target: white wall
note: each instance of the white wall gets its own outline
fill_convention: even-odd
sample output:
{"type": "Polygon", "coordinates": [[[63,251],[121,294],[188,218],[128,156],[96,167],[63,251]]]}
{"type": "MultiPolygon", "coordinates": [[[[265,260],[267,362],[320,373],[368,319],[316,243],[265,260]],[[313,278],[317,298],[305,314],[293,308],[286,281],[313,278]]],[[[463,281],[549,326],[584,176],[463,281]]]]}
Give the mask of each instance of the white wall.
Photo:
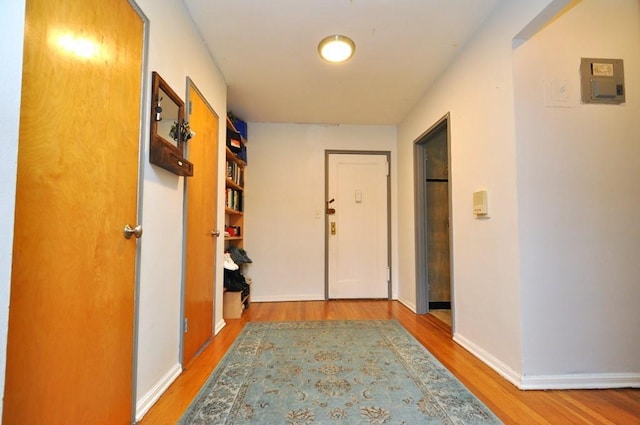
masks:
{"type": "Polygon", "coordinates": [[[533,387],[601,386],[640,383],[640,261],[639,191],[640,171],[640,5],[637,0],[617,0],[613,2],[583,0],[515,50],[514,61],[516,96],[517,151],[525,386],[533,387]],[[580,104],[579,71],[580,57],[620,58],[625,61],[626,103],[618,106],[580,104]],[[566,83],[568,98],[563,107],[545,107],[545,82],[566,83]]]}
{"type": "Polygon", "coordinates": [[[455,339],[513,382],[519,382],[522,364],[521,306],[517,209],[512,66],[512,39],[549,4],[549,0],[502,2],[442,76],[429,90],[398,127],[399,161],[403,166],[398,177],[399,215],[400,298],[415,305],[415,269],[413,143],[434,123],[450,111],[452,216],[453,291],[455,339]],[[489,219],[476,220],[472,213],[472,193],[479,188],[488,189],[489,219]]]}
{"type": "MultiPolygon", "coordinates": [[[[181,370],[180,363],[181,303],[184,179],[148,163],[148,144],[145,140],[143,156],[144,165],[143,178],[142,217],[140,221],[145,229],[141,239],[140,282],[138,329],[137,384],[137,418],[145,413],[181,370]]],[[[195,29],[184,5],[181,0],[138,0],[137,3],[150,21],[148,83],[152,71],[157,71],[182,98],[186,100],[186,76],[190,77],[220,118],[220,140],[224,140],[226,112],[226,87],[225,82],[195,29]]],[[[215,328],[220,329],[224,324],[222,317],[222,284],[216,290],[215,328]]],[[[217,282],[222,282],[222,255],[218,255],[217,282]]],[[[219,170],[224,168],[224,143],[220,143],[219,170]]],[[[224,225],[223,213],[218,213],[219,229],[224,225]]],[[[224,180],[220,179],[218,193],[223,193],[224,180]]],[[[223,240],[219,237],[218,252],[223,251],[223,240]]],[[[143,124],[147,129],[150,123],[148,116],[143,124]]],[[[218,210],[223,212],[224,206],[220,199],[218,210]]],[[[149,106],[151,97],[148,91],[146,101],[149,106]]]]}
{"type": "MultiPolygon", "coordinates": [[[[0,119],[0,149],[2,153],[3,165],[0,169],[0,388],[4,388],[8,323],[8,309],[10,292],[15,202],[18,139],[21,93],[22,67],[25,9],[25,0],[15,1],[2,3],[0,17],[0,50],[3,54],[2,72],[0,72],[0,97],[3,103],[0,119]]],[[[2,415],[2,406],[0,402],[0,418],[2,415]]]]}
{"type": "Polygon", "coordinates": [[[248,166],[246,171],[245,234],[245,248],[253,261],[246,269],[246,274],[253,278],[252,301],[317,300],[324,299],[325,150],[374,150],[391,152],[392,242],[393,295],[397,294],[397,196],[394,188],[397,177],[396,131],[394,127],[382,126],[353,126],[249,123],[248,166]]]}

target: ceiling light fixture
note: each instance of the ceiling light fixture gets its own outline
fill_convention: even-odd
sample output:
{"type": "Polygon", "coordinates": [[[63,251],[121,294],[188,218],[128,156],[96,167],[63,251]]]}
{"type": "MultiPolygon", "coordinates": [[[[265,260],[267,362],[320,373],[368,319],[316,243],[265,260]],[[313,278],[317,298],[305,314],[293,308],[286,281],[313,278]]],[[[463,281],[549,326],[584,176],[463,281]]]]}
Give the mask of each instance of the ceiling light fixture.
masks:
{"type": "Polygon", "coordinates": [[[355,43],[350,38],[343,35],[332,35],[323,39],[318,46],[318,51],[321,57],[325,60],[334,63],[340,63],[346,61],[352,57],[355,51],[355,43]]]}

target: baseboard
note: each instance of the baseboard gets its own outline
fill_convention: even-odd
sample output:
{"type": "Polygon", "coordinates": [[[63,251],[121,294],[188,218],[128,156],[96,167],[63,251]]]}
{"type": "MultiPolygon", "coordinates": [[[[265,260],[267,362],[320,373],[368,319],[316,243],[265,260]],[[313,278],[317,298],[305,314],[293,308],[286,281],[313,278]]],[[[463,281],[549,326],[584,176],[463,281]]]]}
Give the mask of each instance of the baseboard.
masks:
{"type": "Polygon", "coordinates": [[[640,388],[640,374],[634,373],[602,373],[522,376],[486,351],[459,334],[454,334],[453,339],[464,348],[507,380],[521,390],[558,390],[581,389],[602,389],[625,388],[640,388]]]}
{"type": "Polygon", "coordinates": [[[504,363],[482,348],[478,346],[466,338],[457,333],[454,333],[453,340],[495,371],[508,381],[517,387],[521,389],[522,381],[521,375],[504,363]]]}
{"type": "Polygon", "coordinates": [[[273,296],[257,297],[251,294],[251,302],[280,302],[303,301],[324,301],[324,295],[293,295],[273,296]]]}
{"type": "Polygon", "coordinates": [[[522,380],[522,384],[519,388],[525,390],[540,390],[563,389],[602,389],[625,388],[640,388],[640,374],[628,373],[597,373],[595,374],[575,374],[553,375],[524,376],[522,380]]]}
{"type": "Polygon", "coordinates": [[[161,396],[182,372],[182,366],[179,364],[175,364],[152,389],[139,400],[136,404],[136,422],[140,421],[143,417],[161,396]]]}
{"type": "MultiPolygon", "coordinates": [[[[308,301],[325,301],[324,295],[314,295],[282,296],[272,297],[274,296],[257,297],[252,294],[251,297],[251,303],[270,302],[285,302],[308,301]]],[[[404,304],[415,312],[415,308],[413,308],[405,303],[404,304]]]]}
{"type": "Polygon", "coordinates": [[[220,321],[216,323],[214,331],[214,335],[216,335],[226,326],[226,322],[222,318],[220,321]]]}
{"type": "Polygon", "coordinates": [[[402,298],[397,298],[398,303],[399,302],[408,308],[413,312],[415,313],[417,312],[416,305],[414,302],[410,302],[402,298]]]}

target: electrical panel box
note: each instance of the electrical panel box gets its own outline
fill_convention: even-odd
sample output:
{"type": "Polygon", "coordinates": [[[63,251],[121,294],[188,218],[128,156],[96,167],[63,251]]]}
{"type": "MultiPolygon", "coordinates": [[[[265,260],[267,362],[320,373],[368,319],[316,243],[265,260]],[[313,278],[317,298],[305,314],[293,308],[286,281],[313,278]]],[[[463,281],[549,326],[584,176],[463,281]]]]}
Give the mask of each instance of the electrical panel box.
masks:
{"type": "Polygon", "coordinates": [[[593,103],[616,104],[625,103],[625,97],[624,74],[623,59],[608,59],[582,58],[580,67],[581,81],[581,97],[583,103],[593,103]]]}

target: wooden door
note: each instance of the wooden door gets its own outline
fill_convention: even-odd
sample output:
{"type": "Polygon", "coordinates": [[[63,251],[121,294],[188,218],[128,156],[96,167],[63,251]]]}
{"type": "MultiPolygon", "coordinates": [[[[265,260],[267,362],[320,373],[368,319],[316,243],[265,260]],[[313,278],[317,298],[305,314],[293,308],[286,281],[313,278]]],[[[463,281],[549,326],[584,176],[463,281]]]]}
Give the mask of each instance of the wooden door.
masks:
{"type": "Polygon", "coordinates": [[[449,221],[448,181],[432,181],[426,183],[427,243],[427,255],[429,294],[429,308],[450,308],[451,297],[450,280],[449,221]]]}
{"type": "Polygon", "coordinates": [[[19,143],[14,237],[3,424],[128,424],[132,421],[134,314],[136,239],[125,239],[122,232],[126,224],[136,226],[137,208],[142,61],[144,23],[126,0],[29,0],[26,4],[25,43],[19,143]]]}
{"type": "Polygon", "coordinates": [[[213,317],[215,274],[215,257],[216,237],[212,234],[216,229],[217,170],[218,132],[218,117],[193,84],[191,83],[188,90],[188,119],[191,127],[197,134],[188,141],[188,158],[194,165],[194,175],[188,178],[186,184],[186,207],[184,309],[186,327],[183,340],[183,365],[187,365],[204,345],[213,337],[213,317]]]}
{"type": "Polygon", "coordinates": [[[335,214],[327,215],[328,277],[328,298],[389,298],[388,219],[388,167],[387,156],[383,154],[336,154],[328,154],[328,201],[334,199],[330,206],[335,209],[335,214]]]}
{"type": "Polygon", "coordinates": [[[450,265],[449,214],[449,182],[447,132],[445,127],[433,136],[424,146],[425,164],[426,228],[427,250],[427,272],[429,309],[440,308],[450,308],[451,300],[450,265]]]}

